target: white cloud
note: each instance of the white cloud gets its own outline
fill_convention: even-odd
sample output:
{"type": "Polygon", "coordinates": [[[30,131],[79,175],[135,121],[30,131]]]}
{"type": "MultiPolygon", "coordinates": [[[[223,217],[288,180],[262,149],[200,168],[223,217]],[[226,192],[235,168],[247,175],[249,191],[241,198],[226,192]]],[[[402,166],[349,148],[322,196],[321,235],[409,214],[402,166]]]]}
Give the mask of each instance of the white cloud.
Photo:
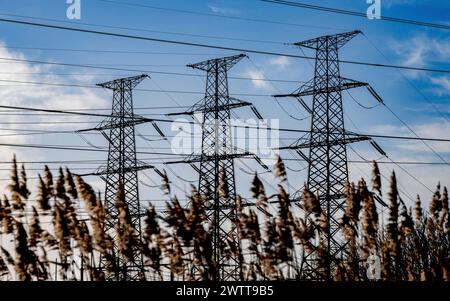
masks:
{"type": "Polygon", "coordinates": [[[430,79],[433,84],[437,86],[435,90],[434,88],[433,91],[439,95],[450,95],[450,79],[446,77],[441,77],[435,78],[431,77],[430,79]]]}
{"type": "Polygon", "coordinates": [[[213,5],[209,5],[208,7],[213,13],[225,15],[240,15],[241,13],[239,10],[230,8],[222,7],[213,5]]]}
{"type": "Polygon", "coordinates": [[[264,80],[265,78],[264,74],[260,71],[254,70],[249,70],[246,72],[246,76],[248,76],[251,80],[252,85],[256,88],[259,89],[270,92],[274,89],[273,88],[269,83],[268,81],[264,80]]]}
{"type": "Polygon", "coordinates": [[[394,6],[413,5],[417,6],[417,4],[423,5],[424,4],[428,3],[432,0],[381,0],[382,5],[387,8],[393,7],[394,6]]]}
{"type": "Polygon", "coordinates": [[[281,69],[284,69],[291,65],[291,62],[288,57],[284,56],[280,56],[275,58],[274,58],[269,61],[269,64],[277,67],[281,69]]]}
{"type": "Polygon", "coordinates": [[[416,2],[416,0],[382,0],[382,5],[388,8],[392,7],[393,6],[410,5],[416,2]]]}
{"type": "Polygon", "coordinates": [[[424,34],[421,34],[403,41],[395,41],[391,43],[393,49],[402,60],[405,65],[410,66],[423,67],[433,62],[444,62],[450,60],[450,39],[442,39],[430,37],[424,34]]]}
{"type": "MultiPolygon", "coordinates": [[[[398,142],[390,145],[398,150],[431,155],[431,159],[439,160],[430,148],[441,155],[450,154],[449,142],[437,142],[427,141],[425,145],[422,141],[418,140],[419,141],[408,141],[398,142]]],[[[441,122],[437,122],[415,125],[409,125],[419,137],[433,138],[438,139],[442,138],[447,139],[450,128],[450,123],[443,119],[441,122]]],[[[409,129],[404,126],[383,125],[371,128],[375,133],[379,133],[385,135],[398,135],[416,137],[409,129]]],[[[417,157],[417,154],[413,155],[417,157]]]]}
{"type": "MultiPolygon", "coordinates": [[[[25,62],[16,62],[4,60],[0,63],[2,68],[0,75],[0,105],[58,109],[65,110],[97,107],[109,107],[110,101],[98,94],[101,90],[93,90],[85,88],[63,87],[55,86],[22,84],[18,82],[42,82],[67,84],[80,83],[79,77],[73,76],[62,78],[54,75],[54,67],[30,64],[25,62]]],[[[80,140],[58,135],[29,135],[5,136],[25,133],[29,130],[76,130],[78,126],[83,128],[86,124],[73,125],[67,124],[45,124],[46,121],[56,122],[87,121],[100,119],[80,116],[56,115],[13,115],[17,113],[25,113],[21,111],[12,111],[0,109],[6,113],[1,116],[0,137],[0,143],[17,144],[78,144],[80,140]],[[45,122],[41,125],[19,124],[23,122],[45,122]]],[[[44,150],[0,146],[0,154],[4,160],[10,160],[15,152],[18,160],[34,161],[53,160],[54,151],[50,152],[44,150]]],[[[26,60],[26,56],[20,53],[11,51],[6,48],[4,43],[0,42],[0,57],[4,58],[26,60]]],[[[67,159],[74,158],[82,159],[83,155],[72,152],[67,154],[67,159]]],[[[0,178],[8,178],[8,172],[1,172],[0,178]]],[[[6,185],[3,180],[0,185],[6,185]]]]}
{"type": "MultiPolygon", "coordinates": [[[[400,64],[407,66],[423,68],[428,67],[433,64],[438,65],[450,60],[450,38],[443,38],[431,37],[425,34],[420,34],[406,40],[397,40],[390,42],[390,46],[398,57],[400,64]]],[[[430,91],[439,95],[447,94],[448,92],[442,89],[442,84],[445,84],[444,80],[438,77],[435,82],[433,77],[428,78],[440,87],[437,89],[430,89],[430,91]]],[[[405,71],[406,75],[412,78],[421,79],[427,78],[427,74],[419,71],[412,71],[405,71]]]]}

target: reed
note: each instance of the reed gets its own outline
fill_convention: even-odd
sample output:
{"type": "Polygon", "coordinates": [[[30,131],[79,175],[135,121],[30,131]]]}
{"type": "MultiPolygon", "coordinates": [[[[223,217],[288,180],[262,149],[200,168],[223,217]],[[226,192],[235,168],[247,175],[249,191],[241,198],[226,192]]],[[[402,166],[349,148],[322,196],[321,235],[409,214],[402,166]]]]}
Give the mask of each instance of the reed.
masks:
{"type": "MultiPolygon", "coordinates": [[[[126,273],[118,259],[128,262],[141,253],[145,261],[145,272],[141,278],[148,280],[214,280],[220,267],[214,260],[213,243],[217,244],[223,258],[237,258],[240,280],[274,280],[311,278],[305,272],[302,262],[302,254],[312,254],[317,268],[312,277],[317,280],[327,279],[329,272],[335,281],[369,281],[369,274],[377,275],[376,267],[371,266],[373,257],[379,260],[379,280],[394,281],[448,281],[450,259],[448,190],[438,185],[427,211],[418,197],[413,210],[409,209],[399,194],[395,172],[391,177],[385,202],[389,204],[386,227],[381,227],[376,197],[383,199],[380,174],[377,164],[373,164],[372,191],[363,179],[356,183],[345,183],[344,213],[339,219],[341,229],[340,236],[346,243],[346,250],[337,258],[327,253],[327,239],[330,227],[326,209],[316,194],[305,185],[301,199],[292,199],[287,190],[288,177],[282,159],[278,157],[275,166],[275,176],[279,183],[278,190],[274,195],[266,196],[266,190],[259,176],[255,175],[249,187],[253,200],[244,200],[239,196],[230,202],[231,213],[230,217],[233,236],[220,231],[219,241],[214,241],[215,222],[209,218],[211,211],[211,191],[201,195],[194,186],[185,205],[171,192],[169,179],[165,171],[161,188],[167,197],[166,210],[160,213],[152,206],[148,207],[142,220],[142,237],[138,236],[126,200],[124,187],[121,183],[114,202],[117,213],[116,226],[111,232],[105,232],[105,224],[112,219],[104,202],[81,177],[72,175],[68,169],[59,169],[55,182],[47,166],[37,181],[37,200],[31,200],[24,166],[18,171],[16,160],[13,158],[10,184],[7,193],[0,202],[0,236],[2,242],[0,256],[0,278],[22,280],[105,280],[109,274],[126,273]],[[15,242],[12,246],[7,241],[15,242]]],[[[223,201],[231,198],[225,172],[221,167],[218,194],[223,201]]]]}

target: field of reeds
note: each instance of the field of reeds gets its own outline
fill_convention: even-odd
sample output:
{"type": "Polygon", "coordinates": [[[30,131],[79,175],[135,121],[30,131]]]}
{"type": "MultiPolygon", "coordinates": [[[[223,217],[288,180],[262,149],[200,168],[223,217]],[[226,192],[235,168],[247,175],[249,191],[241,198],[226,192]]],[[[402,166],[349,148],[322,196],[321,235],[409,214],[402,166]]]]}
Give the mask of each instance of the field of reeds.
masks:
{"type": "MultiPolygon", "coordinates": [[[[37,195],[31,198],[24,166],[19,169],[14,158],[12,165],[10,183],[0,205],[0,280],[44,281],[49,280],[70,280],[101,281],[109,278],[108,274],[120,274],[122,267],[117,259],[126,262],[134,257],[136,252],[143,254],[145,269],[138,277],[143,280],[212,280],[219,268],[212,259],[212,226],[207,217],[205,201],[209,196],[200,195],[193,186],[188,203],[182,205],[171,192],[169,179],[165,178],[161,186],[167,197],[166,210],[158,213],[154,207],[145,208],[142,226],[142,237],[137,236],[121,188],[115,201],[118,214],[116,231],[108,234],[103,228],[110,216],[99,196],[81,177],[73,175],[68,169],[61,169],[55,178],[46,166],[37,184],[37,195]],[[103,270],[100,263],[106,259],[109,264],[103,270]]],[[[424,209],[418,196],[415,208],[408,208],[398,194],[395,173],[391,177],[389,187],[383,192],[377,164],[374,163],[371,184],[362,180],[358,183],[346,185],[345,213],[340,219],[342,231],[340,235],[346,250],[340,258],[330,258],[334,266],[332,278],[337,281],[449,281],[450,251],[449,233],[450,221],[447,189],[438,186],[429,207],[424,209]],[[377,196],[387,204],[385,221],[381,219],[377,196]]],[[[317,195],[305,188],[301,200],[292,200],[283,187],[287,176],[280,158],[275,167],[279,190],[275,195],[266,195],[264,186],[256,174],[249,188],[253,196],[253,207],[238,196],[233,204],[235,213],[232,225],[238,233],[238,249],[226,236],[219,245],[222,256],[237,258],[239,265],[239,277],[243,280],[262,280],[305,279],[302,253],[309,252],[316,260],[315,280],[326,280],[326,264],[330,259],[324,243],[329,228],[328,219],[317,195]]],[[[223,182],[218,193],[227,198],[227,186],[223,182]]]]}

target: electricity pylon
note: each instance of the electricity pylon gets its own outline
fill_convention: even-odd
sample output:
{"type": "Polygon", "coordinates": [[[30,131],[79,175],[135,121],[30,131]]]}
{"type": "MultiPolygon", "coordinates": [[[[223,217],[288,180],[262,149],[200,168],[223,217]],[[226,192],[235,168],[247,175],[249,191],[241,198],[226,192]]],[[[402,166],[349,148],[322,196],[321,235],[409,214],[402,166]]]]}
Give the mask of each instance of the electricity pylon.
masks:
{"type": "Polygon", "coordinates": [[[105,230],[114,240],[114,253],[116,273],[108,273],[108,262],[102,257],[101,264],[108,280],[138,280],[143,277],[144,269],[143,257],[138,247],[134,250],[132,259],[127,259],[119,254],[117,244],[115,227],[119,223],[118,214],[115,203],[119,185],[123,185],[125,197],[129,210],[132,224],[138,237],[141,237],[141,221],[142,213],[140,208],[138,184],[138,171],[153,168],[154,167],[138,161],[136,157],[135,126],[151,120],[134,114],[133,107],[133,95],[132,90],[149,75],[142,75],[133,77],[119,79],[96,85],[113,91],[112,111],[110,116],[93,129],[83,130],[78,132],[93,131],[100,131],[109,143],[108,160],[106,166],[102,166],[95,173],[89,174],[101,176],[106,181],[105,196],[106,208],[110,217],[105,222],[105,230]]]}
{"type": "Polygon", "coordinates": [[[170,163],[200,163],[199,174],[199,192],[202,197],[207,197],[205,206],[207,217],[213,228],[212,242],[214,270],[209,272],[211,280],[220,281],[240,280],[241,275],[238,257],[225,254],[224,249],[239,250],[239,243],[235,221],[236,216],[235,209],[236,191],[235,180],[234,159],[246,156],[255,156],[247,152],[238,153],[232,142],[230,116],[231,109],[253,105],[250,103],[241,101],[229,96],[228,83],[228,70],[247,55],[243,54],[234,56],[209,60],[187,66],[192,68],[207,71],[206,92],[205,97],[186,112],[169,115],[192,115],[197,112],[203,113],[202,128],[202,146],[200,155],[193,155],[183,161],[170,163]],[[226,190],[225,194],[219,192],[221,189],[220,184],[224,185],[226,190]]]}
{"type": "Polygon", "coordinates": [[[318,273],[324,274],[327,279],[331,279],[333,273],[336,267],[335,263],[346,251],[346,246],[340,237],[340,219],[344,212],[345,186],[348,180],[347,144],[371,139],[345,131],[342,96],[342,91],[359,87],[368,86],[368,84],[341,77],[339,65],[339,49],[361,32],[355,31],[340,34],[324,36],[302,42],[296,43],[294,45],[311,49],[316,51],[315,68],[315,77],[291,94],[283,95],[274,95],[274,97],[294,97],[298,99],[312,116],[310,133],[293,144],[281,149],[294,149],[309,163],[307,184],[310,191],[318,195],[322,209],[326,214],[329,222],[329,226],[326,234],[326,245],[327,257],[325,271],[318,271],[317,251],[305,252],[302,264],[302,271],[305,279],[316,279],[320,277],[318,273]],[[312,109],[307,106],[301,97],[313,95],[312,109]],[[309,149],[309,157],[304,154],[300,149],[309,149]]]}

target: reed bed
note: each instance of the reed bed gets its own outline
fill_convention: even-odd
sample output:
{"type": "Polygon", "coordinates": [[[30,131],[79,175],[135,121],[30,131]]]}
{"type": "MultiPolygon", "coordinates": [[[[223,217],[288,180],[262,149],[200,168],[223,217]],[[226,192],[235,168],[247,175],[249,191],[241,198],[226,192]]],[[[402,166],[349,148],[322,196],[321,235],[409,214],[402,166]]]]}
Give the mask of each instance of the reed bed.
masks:
{"type": "MultiPolygon", "coordinates": [[[[243,280],[327,280],[326,267],[332,265],[332,279],[338,281],[449,281],[450,250],[449,235],[450,221],[447,189],[438,186],[427,210],[423,208],[419,196],[413,208],[408,208],[399,195],[395,173],[393,173],[384,199],[378,166],[374,161],[371,185],[362,180],[357,183],[346,183],[345,211],[340,219],[341,229],[340,237],[346,247],[339,258],[330,256],[325,248],[329,227],[327,214],[320,204],[320,198],[305,187],[300,200],[293,200],[284,188],[287,177],[284,164],[279,157],[275,167],[275,176],[279,182],[277,194],[268,196],[261,180],[256,174],[248,187],[254,200],[244,200],[239,196],[229,205],[233,207],[233,219],[228,226],[234,228],[237,236],[221,238],[219,246],[222,256],[236,258],[239,266],[239,277],[243,280]],[[312,254],[316,267],[313,274],[307,274],[302,258],[305,253],[312,254]],[[386,224],[380,220],[379,200],[388,204],[386,224]]],[[[4,196],[0,201],[0,279],[25,281],[72,280],[104,281],[111,274],[120,273],[122,268],[117,259],[130,260],[139,252],[144,257],[145,267],[139,280],[212,280],[220,267],[212,259],[213,224],[208,220],[207,196],[200,195],[194,186],[186,205],[182,205],[171,192],[169,179],[165,173],[161,188],[167,197],[165,212],[157,212],[153,206],[146,208],[141,237],[135,232],[121,184],[115,202],[119,218],[114,233],[104,232],[105,225],[110,219],[105,203],[81,177],[73,175],[68,169],[60,169],[55,179],[47,166],[38,180],[36,200],[31,200],[24,166],[19,167],[13,158],[10,183],[4,196]],[[108,264],[100,266],[101,259],[108,264]]],[[[226,199],[229,193],[224,177],[220,176],[219,195],[226,199]]]]}

